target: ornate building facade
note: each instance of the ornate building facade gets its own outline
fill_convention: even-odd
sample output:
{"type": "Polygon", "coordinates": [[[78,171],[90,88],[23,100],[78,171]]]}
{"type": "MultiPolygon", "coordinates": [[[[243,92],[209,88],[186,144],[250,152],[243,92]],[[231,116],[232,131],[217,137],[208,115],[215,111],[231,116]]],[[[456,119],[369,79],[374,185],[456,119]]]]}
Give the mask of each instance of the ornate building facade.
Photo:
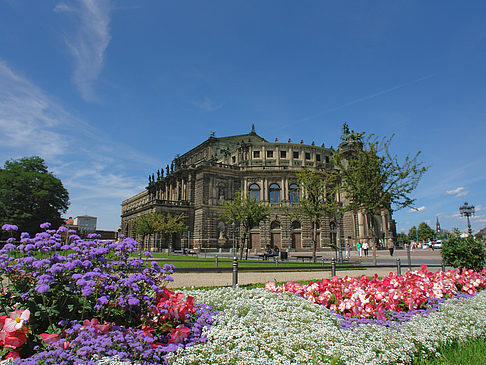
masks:
{"type": "MultiPolygon", "coordinates": [[[[251,132],[247,134],[218,138],[213,135],[196,147],[174,159],[170,165],[149,177],[149,183],[146,190],[122,202],[122,234],[135,238],[132,228],[134,220],[142,214],[156,211],[173,214],[184,214],[187,231],[168,238],[157,235],[148,238],[150,250],[157,251],[168,248],[170,241],[172,249],[227,249],[232,247],[233,239],[239,240],[240,228],[226,222],[221,216],[224,210],[223,201],[232,199],[236,192],[241,191],[272,207],[270,217],[251,229],[252,249],[263,249],[268,246],[277,246],[283,250],[310,250],[312,243],[312,223],[308,218],[292,215],[301,194],[295,173],[305,167],[318,170],[330,169],[334,149],[312,144],[285,142],[269,142],[255,133],[253,126],[251,132]]],[[[351,245],[369,238],[367,219],[362,213],[348,212],[337,222],[333,217],[325,217],[318,224],[318,248],[326,248],[337,242],[338,232],[342,241],[349,241],[351,245]]],[[[386,240],[394,236],[395,227],[389,211],[383,211],[375,216],[380,238],[386,240]]],[[[338,149],[350,148],[353,141],[353,135],[345,130],[338,149]]]]}

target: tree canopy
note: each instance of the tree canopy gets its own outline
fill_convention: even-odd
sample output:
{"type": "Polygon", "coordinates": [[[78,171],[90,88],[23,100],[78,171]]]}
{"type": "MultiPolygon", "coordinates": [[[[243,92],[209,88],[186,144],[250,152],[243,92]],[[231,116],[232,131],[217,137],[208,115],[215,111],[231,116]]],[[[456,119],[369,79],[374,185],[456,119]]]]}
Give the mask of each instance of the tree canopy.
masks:
{"type": "Polygon", "coordinates": [[[269,216],[271,208],[256,200],[256,199],[249,196],[244,197],[240,191],[235,194],[233,201],[223,201],[223,204],[226,209],[222,216],[228,224],[233,222],[238,223],[244,227],[243,236],[243,242],[241,246],[238,243],[238,247],[241,260],[243,257],[243,252],[245,245],[248,249],[248,241],[250,234],[250,229],[254,226],[258,224],[269,216]]]}
{"type": "Polygon", "coordinates": [[[420,151],[412,157],[408,154],[401,163],[397,156],[390,153],[389,149],[392,138],[379,140],[372,134],[365,140],[361,139],[365,133],[359,133],[351,148],[340,151],[336,154],[333,160],[341,172],[342,188],[346,198],[348,207],[353,210],[363,212],[366,216],[373,242],[373,264],[376,264],[376,245],[377,235],[374,216],[383,210],[398,210],[412,205],[415,200],[410,195],[414,191],[427,168],[422,162],[418,161],[420,151]]]}
{"type": "Polygon", "coordinates": [[[67,211],[69,204],[69,194],[60,180],[50,173],[43,159],[37,156],[6,161],[3,168],[0,168],[0,225],[7,224],[15,224],[19,227],[19,231],[34,233],[40,231],[39,225],[49,221],[54,226],[60,226],[63,222],[61,215],[67,211]]]}
{"type": "Polygon", "coordinates": [[[308,217],[313,223],[312,250],[312,258],[314,263],[316,261],[317,239],[317,224],[322,217],[328,216],[338,220],[343,211],[342,206],[337,197],[339,193],[339,175],[336,170],[326,171],[328,172],[306,169],[297,172],[297,178],[299,185],[303,191],[303,195],[299,201],[297,209],[299,215],[308,217]]]}
{"type": "Polygon", "coordinates": [[[134,233],[142,237],[142,250],[144,249],[145,243],[145,237],[159,232],[163,234],[169,235],[183,231],[187,228],[184,222],[186,216],[183,214],[179,214],[173,215],[169,213],[165,214],[158,212],[151,212],[138,216],[135,220],[132,228],[134,233]]]}

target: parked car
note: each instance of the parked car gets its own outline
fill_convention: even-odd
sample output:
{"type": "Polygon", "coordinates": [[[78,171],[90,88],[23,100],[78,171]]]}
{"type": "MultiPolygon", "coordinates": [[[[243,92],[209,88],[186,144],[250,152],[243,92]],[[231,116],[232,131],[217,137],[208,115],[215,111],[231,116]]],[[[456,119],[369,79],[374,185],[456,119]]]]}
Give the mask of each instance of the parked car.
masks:
{"type": "Polygon", "coordinates": [[[438,241],[432,242],[432,245],[435,250],[436,249],[441,249],[442,247],[442,241],[440,240],[436,240],[438,241]]]}

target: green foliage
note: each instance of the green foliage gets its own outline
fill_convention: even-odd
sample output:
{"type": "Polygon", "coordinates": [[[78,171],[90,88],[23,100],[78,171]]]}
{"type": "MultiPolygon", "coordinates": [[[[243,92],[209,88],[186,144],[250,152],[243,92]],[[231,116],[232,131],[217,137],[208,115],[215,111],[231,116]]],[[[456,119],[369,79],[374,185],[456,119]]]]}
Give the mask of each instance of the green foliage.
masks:
{"type": "Polygon", "coordinates": [[[417,241],[418,238],[417,233],[417,228],[414,226],[412,226],[409,231],[408,234],[408,236],[409,240],[413,241],[417,241]]]}
{"type": "Polygon", "coordinates": [[[419,224],[417,232],[419,241],[420,240],[431,240],[434,238],[435,234],[435,230],[432,229],[427,223],[423,222],[419,224]]]}
{"type": "Polygon", "coordinates": [[[69,205],[69,194],[60,180],[50,173],[43,159],[37,156],[5,161],[4,168],[0,168],[0,226],[4,224],[17,224],[20,231],[35,233],[40,231],[39,225],[47,221],[56,226],[63,224],[61,214],[66,212],[69,205]]]}
{"type": "MultiPolygon", "coordinates": [[[[411,158],[408,154],[401,163],[396,155],[391,155],[389,151],[390,143],[393,137],[379,141],[371,134],[364,142],[360,139],[365,133],[360,133],[355,143],[349,148],[342,149],[334,156],[333,161],[340,170],[342,179],[342,187],[349,208],[356,212],[360,211],[366,215],[373,241],[376,245],[377,236],[374,215],[383,210],[393,209],[398,210],[412,205],[414,201],[410,195],[417,186],[422,176],[428,169],[423,163],[418,161],[420,151],[411,158]]],[[[373,263],[376,264],[376,250],[373,246],[373,263]]]]}
{"type": "Polygon", "coordinates": [[[483,338],[478,338],[476,339],[472,339],[466,342],[457,342],[447,345],[442,346],[437,352],[440,354],[440,357],[435,357],[433,353],[427,358],[419,356],[415,357],[412,363],[414,365],[440,365],[477,364],[486,363],[486,340],[483,338]]]}
{"type": "Polygon", "coordinates": [[[442,258],[447,264],[457,268],[461,268],[472,269],[476,271],[479,271],[483,269],[485,262],[485,252],[482,243],[477,240],[471,235],[465,238],[460,238],[460,232],[456,230],[455,235],[451,235],[448,241],[443,242],[442,249],[442,258]]]}
{"type": "Polygon", "coordinates": [[[397,234],[397,241],[400,243],[410,243],[410,239],[409,235],[406,234],[402,232],[401,232],[397,234]]]}
{"type": "Polygon", "coordinates": [[[313,261],[316,262],[317,236],[317,226],[315,223],[319,221],[322,217],[329,216],[337,219],[344,211],[340,202],[337,198],[339,191],[339,175],[337,169],[327,172],[304,169],[297,173],[298,184],[304,193],[297,206],[298,214],[309,218],[314,224],[312,245],[313,253],[313,261]]]}
{"type": "Polygon", "coordinates": [[[173,215],[169,214],[163,214],[159,212],[150,212],[137,217],[133,225],[133,232],[141,236],[142,238],[142,246],[144,245],[145,237],[158,232],[168,235],[175,233],[181,232],[187,229],[187,227],[184,222],[186,216],[183,214],[173,215]]]}
{"type": "Polygon", "coordinates": [[[224,213],[220,216],[228,223],[234,222],[239,224],[244,227],[243,244],[239,248],[241,260],[243,256],[243,251],[245,244],[248,247],[247,241],[251,227],[259,224],[263,220],[267,218],[270,214],[271,208],[249,196],[244,197],[240,191],[235,194],[233,201],[224,201],[223,205],[226,209],[224,213]]]}

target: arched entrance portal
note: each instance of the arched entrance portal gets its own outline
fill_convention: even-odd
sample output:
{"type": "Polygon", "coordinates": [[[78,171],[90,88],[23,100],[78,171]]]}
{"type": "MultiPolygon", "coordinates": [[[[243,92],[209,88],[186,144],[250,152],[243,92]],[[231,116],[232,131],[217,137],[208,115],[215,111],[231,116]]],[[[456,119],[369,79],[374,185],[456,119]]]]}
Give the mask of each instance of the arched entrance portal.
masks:
{"type": "Polygon", "coordinates": [[[270,245],[272,249],[275,247],[281,248],[281,226],[279,222],[275,221],[271,223],[271,236],[270,245]]]}
{"type": "Polygon", "coordinates": [[[297,221],[293,221],[295,222],[292,222],[292,248],[294,249],[298,249],[302,248],[301,239],[301,223],[297,221]]]}

